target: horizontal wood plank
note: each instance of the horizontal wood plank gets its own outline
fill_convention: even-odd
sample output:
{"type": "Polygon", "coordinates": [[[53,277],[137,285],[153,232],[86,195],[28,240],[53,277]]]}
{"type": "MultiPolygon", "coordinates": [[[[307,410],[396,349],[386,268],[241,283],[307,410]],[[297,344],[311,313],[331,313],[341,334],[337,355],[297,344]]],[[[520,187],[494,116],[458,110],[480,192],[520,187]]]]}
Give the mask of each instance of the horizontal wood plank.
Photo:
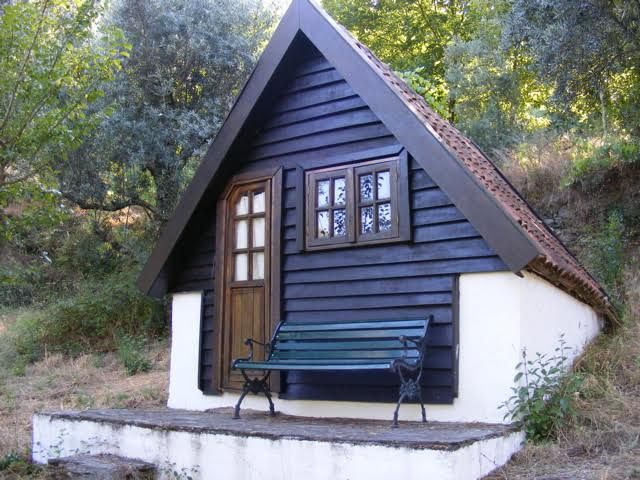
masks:
{"type": "Polygon", "coordinates": [[[450,292],[453,287],[453,276],[426,276],[390,279],[377,277],[371,271],[372,279],[364,280],[357,282],[343,281],[286,285],[284,289],[284,299],[328,297],[339,297],[359,295],[375,295],[389,293],[450,292]]]}
{"type": "Polygon", "coordinates": [[[315,119],[322,117],[365,107],[366,105],[359,96],[354,95],[330,102],[290,111],[274,115],[271,119],[263,124],[263,129],[266,130],[278,127],[295,124],[303,121],[315,119]]]}
{"type": "Polygon", "coordinates": [[[351,249],[348,255],[341,254],[337,251],[314,252],[313,254],[302,254],[288,255],[284,262],[284,270],[289,271],[337,267],[388,264],[412,261],[418,261],[452,259],[495,255],[494,251],[480,238],[471,238],[414,245],[398,244],[391,248],[384,246],[351,249]]]}
{"type": "Polygon", "coordinates": [[[292,299],[284,301],[283,307],[286,312],[305,311],[311,310],[338,311],[346,309],[355,310],[378,308],[427,306],[442,305],[450,305],[452,301],[452,293],[427,293],[425,294],[407,294],[345,297],[335,298],[301,299],[292,299]]]}

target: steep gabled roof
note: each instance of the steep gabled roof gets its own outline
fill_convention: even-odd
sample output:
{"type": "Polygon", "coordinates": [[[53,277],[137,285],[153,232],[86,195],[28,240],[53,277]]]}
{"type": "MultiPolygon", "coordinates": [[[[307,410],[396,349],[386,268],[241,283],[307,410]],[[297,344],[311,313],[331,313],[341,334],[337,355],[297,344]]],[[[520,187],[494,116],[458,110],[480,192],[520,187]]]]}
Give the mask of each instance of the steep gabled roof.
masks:
{"type": "Polygon", "coordinates": [[[159,295],[165,293],[168,264],[172,253],[192,216],[229,153],[237,142],[246,122],[258,114],[270,86],[277,80],[278,68],[300,35],[304,35],[326,58],[439,186],[493,248],[512,271],[531,270],[593,307],[608,318],[615,321],[616,316],[605,292],[569,252],[484,154],[452,125],[440,117],[386,65],[331,18],[311,0],[293,0],[202,163],[165,228],[139,279],[139,286],[144,292],[159,295]]]}

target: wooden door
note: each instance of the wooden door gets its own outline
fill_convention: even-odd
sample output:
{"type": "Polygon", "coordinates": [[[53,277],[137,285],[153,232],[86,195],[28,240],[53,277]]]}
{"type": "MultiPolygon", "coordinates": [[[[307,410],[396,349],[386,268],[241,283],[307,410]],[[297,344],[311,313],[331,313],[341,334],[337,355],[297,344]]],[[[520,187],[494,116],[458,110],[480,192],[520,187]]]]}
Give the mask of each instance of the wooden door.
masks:
{"type": "MultiPolygon", "coordinates": [[[[233,359],[248,357],[248,348],[244,343],[248,337],[261,342],[270,341],[270,282],[271,180],[264,180],[233,187],[225,203],[225,237],[223,257],[225,275],[222,300],[224,304],[223,313],[222,334],[221,385],[222,389],[240,389],[244,383],[239,372],[230,370],[233,359]]],[[[262,346],[255,344],[254,359],[263,360],[265,352],[262,346]]]]}

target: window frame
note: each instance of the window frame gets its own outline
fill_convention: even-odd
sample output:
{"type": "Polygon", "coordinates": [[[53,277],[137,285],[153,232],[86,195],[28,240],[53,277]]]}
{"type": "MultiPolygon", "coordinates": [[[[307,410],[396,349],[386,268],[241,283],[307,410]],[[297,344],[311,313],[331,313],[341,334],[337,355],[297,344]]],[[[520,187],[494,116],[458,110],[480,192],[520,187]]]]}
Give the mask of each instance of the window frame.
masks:
{"type": "Polygon", "coordinates": [[[399,161],[388,160],[380,162],[368,162],[360,166],[354,167],[354,187],[358,193],[355,197],[354,207],[354,213],[356,222],[356,242],[359,243],[398,238],[399,234],[398,176],[398,169],[399,161]],[[389,170],[389,177],[390,197],[382,199],[378,199],[378,188],[376,180],[377,173],[389,170]],[[373,198],[369,201],[362,201],[360,194],[360,177],[371,173],[373,177],[373,198]],[[391,229],[384,231],[378,231],[379,226],[378,205],[386,203],[390,203],[391,229]],[[373,207],[373,233],[362,233],[362,223],[361,208],[373,207]]]}
{"type": "MultiPolygon", "coordinates": [[[[309,251],[340,248],[406,241],[410,241],[410,219],[408,169],[408,156],[404,150],[400,155],[379,159],[304,171],[304,185],[305,189],[303,210],[305,215],[303,236],[305,250],[309,251]],[[317,238],[317,211],[322,210],[335,209],[333,202],[333,181],[330,182],[330,204],[328,208],[318,208],[317,203],[318,194],[317,187],[319,181],[337,177],[346,177],[346,202],[345,206],[347,235],[339,237],[317,238]],[[361,234],[361,225],[360,208],[366,206],[374,206],[374,224],[376,230],[378,222],[376,205],[390,202],[391,216],[391,228],[387,231],[361,234]],[[374,192],[372,201],[363,202],[360,198],[360,176],[368,173],[375,174],[382,171],[389,171],[390,198],[381,200],[377,198],[377,182],[374,181],[374,192]]],[[[330,228],[333,228],[333,218],[330,214],[330,228]]]]}
{"type": "Polygon", "coordinates": [[[349,215],[349,210],[353,204],[353,168],[340,166],[310,171],[306,172],[307,195],[305,199],[306,219],[305,231],[307,248],[348,245],[354,243],[353,215],[349,215]],[[333,237],[333,211],[345,209],[346,236],[333,237]],[[329,223],[331,234],[326,238],[318,238],[317,233],[317,215],[319,211],[329,211],[329,223]],[[317,182],[329,180],[329,203],[325,208],[317,205],[317,182]],[[336,178],[345,178],[345,195],[346,199],[344,205],[336,205],[334,197],[334,182],[336,178]]]}

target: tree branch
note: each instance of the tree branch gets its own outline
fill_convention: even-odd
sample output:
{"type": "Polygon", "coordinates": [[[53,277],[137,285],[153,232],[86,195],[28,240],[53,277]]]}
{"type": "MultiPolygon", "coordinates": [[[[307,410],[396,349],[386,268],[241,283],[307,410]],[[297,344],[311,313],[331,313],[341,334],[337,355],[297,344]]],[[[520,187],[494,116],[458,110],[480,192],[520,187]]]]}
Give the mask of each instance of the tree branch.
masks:
{"type": "Polygon", "coordinates": [[[137,197],[104,203],[94,200],[92,200],[81,197],[70,191],[63,191],[62,193],[63,197],[85,210],[96,210],[110,212],[115,212],[131,206],[139,206],[152,214],[152,216],[157,216],[157,211],[155,207],[149,203],[137,197]]]}

